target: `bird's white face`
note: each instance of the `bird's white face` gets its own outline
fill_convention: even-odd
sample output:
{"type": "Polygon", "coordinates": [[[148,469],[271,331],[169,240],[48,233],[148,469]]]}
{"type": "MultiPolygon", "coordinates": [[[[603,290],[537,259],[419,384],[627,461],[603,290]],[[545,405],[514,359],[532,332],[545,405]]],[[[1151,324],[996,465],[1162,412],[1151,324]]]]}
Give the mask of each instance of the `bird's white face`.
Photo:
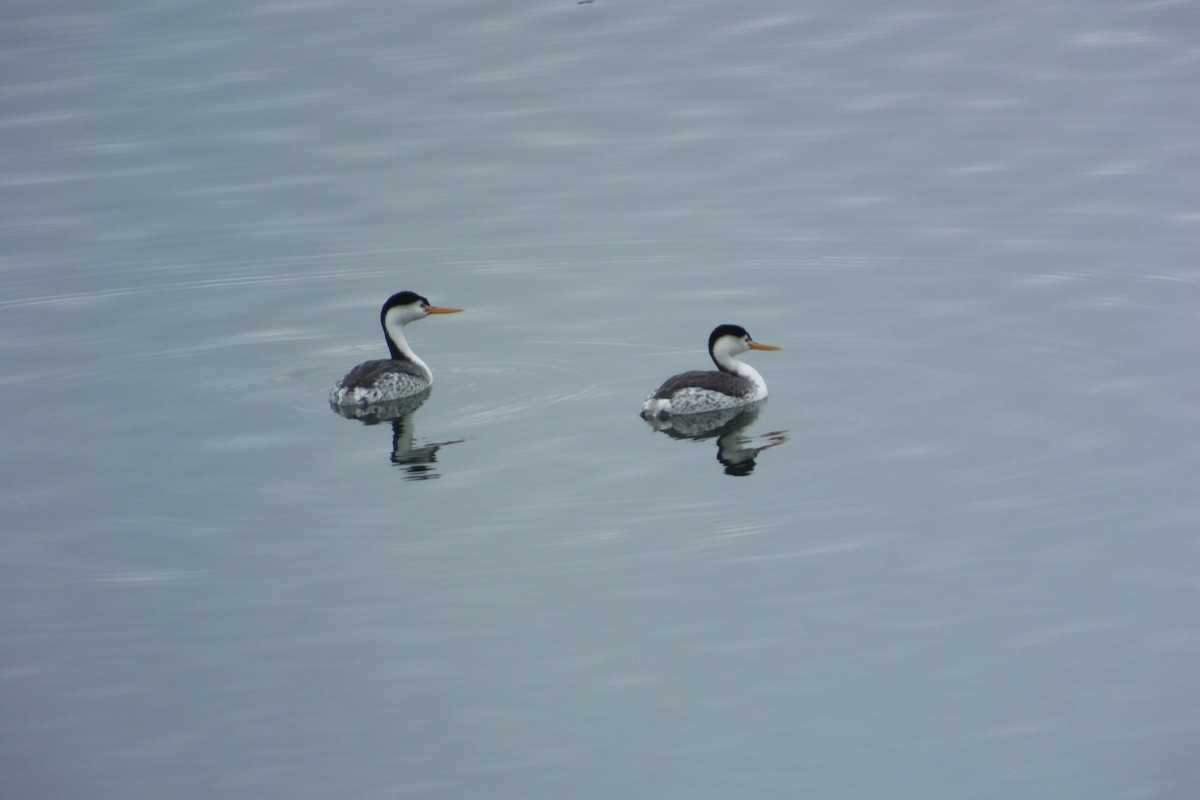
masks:
{"type": "Polygon", "coordinates": [[[417,320],[422,319],[431,314],[447,314],[460,312],[464,309],[437,307],[418,301],[413,303],[401,306],[396,306],[390,309],[387,314],[387,320],[389,327],[398,327],[417,320]]]}
{"type": "Polygon", "coordinates": [[[389,327],[399,327],[416,320],[423,319],[427,314],[427,306],[418,301],[413,303],[401,306],[395,306],[390,309],[387,314],[387,320],[389,327]]]}
{"type": "Polygon", "coordinates": [[[719,338],[714,345],[714,356],[719,359],[724,356],[736,356],[751,350],[761,350],[772,351],[782,349],[776,346],[761,344],[754,341],[747,335],[736,336],[732,335],[726,335],[719,338]]]}
{"type": "Polygon", "coordinates": [[[746,352],[750,349],[750,340],[749,336],[740,336],[726,335],[719,338],[715,343],[713,348],[714,354],[717,358],[724,356],[736,356],[746,352]]]}

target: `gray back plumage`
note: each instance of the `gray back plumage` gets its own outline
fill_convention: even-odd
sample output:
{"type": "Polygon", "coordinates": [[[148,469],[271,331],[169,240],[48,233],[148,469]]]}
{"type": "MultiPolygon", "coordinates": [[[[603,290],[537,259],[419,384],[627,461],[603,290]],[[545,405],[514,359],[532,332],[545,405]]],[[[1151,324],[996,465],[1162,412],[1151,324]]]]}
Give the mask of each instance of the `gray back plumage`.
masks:
{"type": "Polygon", "coordinates": [[[652,396],[656,399],[668,399],[675,392],[685,388],[706,389],[734,397],[740,397],[746,394],[750,387],[743,378],[728,372],[713,370],[709,371],[689,371],[671,377],[660,386],[652,396]]]}

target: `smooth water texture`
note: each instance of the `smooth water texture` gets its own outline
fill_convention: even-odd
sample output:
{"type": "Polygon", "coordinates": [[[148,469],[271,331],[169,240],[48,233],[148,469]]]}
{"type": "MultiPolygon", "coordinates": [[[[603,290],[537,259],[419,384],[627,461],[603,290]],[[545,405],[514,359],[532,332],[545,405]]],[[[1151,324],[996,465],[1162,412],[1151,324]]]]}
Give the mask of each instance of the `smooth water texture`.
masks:
{"type": "Polygon", "coordinates": [[[628,3],[251,3],[9,3],[2,32],[0,352],[5,409],[0,491],[0,795],[7,797],[466,798],[1180,798],[1195,790],[1200,743],[1196,329],[1200,241],[1194,9],[1187,3],[628,3]],[[708,331],[730,321],[783,351],[746,354],[771,387],[765,407],[721,430],[660,432],[637,417],[643,398],[671,373],[705,367],[708,331]],[[384,355],[378,306],[401,288],[468,312],[413,323],[408,338],[436,375],[433,391],[411,416],[345,419],[327,406],[328,387],[356,362],[384,355]]]}

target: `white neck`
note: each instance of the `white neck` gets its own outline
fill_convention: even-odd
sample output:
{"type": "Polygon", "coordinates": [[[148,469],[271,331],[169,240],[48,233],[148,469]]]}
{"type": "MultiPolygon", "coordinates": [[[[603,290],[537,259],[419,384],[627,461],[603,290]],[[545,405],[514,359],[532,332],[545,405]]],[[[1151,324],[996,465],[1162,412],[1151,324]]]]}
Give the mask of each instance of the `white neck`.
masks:
{"type": "Polygon", "coordinates": [[[719,366],[724,370],[735,374],[754,385],[759,392],[765,393],[766,389],[765,381],[759,372],[747,363],[741,361],[731,354],[722,354],[718,360],[719,366]]]}
{"type": "Polygon", "coordinates": [[[432,384],[432,374],[426,363],[416,355],[408,344],[403,332],[403,325],[389,320],[386,326],[386,334],[393,345],[402,358],[410,362],[420,370],[428,381],[432,384]]]}

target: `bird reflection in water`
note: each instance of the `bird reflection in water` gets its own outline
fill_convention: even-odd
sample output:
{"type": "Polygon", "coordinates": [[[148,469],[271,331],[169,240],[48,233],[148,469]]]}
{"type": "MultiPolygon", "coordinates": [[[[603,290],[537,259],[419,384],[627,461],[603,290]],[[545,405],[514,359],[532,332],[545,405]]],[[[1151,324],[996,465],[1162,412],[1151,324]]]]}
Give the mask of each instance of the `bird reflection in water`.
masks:
{"type": "Polygon", "coordinates": [[[358,420],[367,426],[390,422],[392,433],[392,444],[389,458],[392,464],[403,471],[405,480],[427,480],[441,477],[435,467],[437,453],[441,447],[462,442],[463,439],[417,445],[415,441],[414,415],[431,393],[427,389],[420,393],[392,401],[355,406],[345,406],[330,402],[331,408],[342,417],[358,420]]]}
{"type": "Polygon", "coordinates": [[[673,438],[697,441],[716,439],[717,447],[717,460],[723,465],[725,474],[733,476],[747,476],[755,469],[757,456],[765,450],[782,444],[787,441],[787,431],[776,431],[763,434],[760,438],[765,440],[766,444],[752,445],[753,438],[743,434],[744,430],[757,420],[766,402],[759,402],[752,405],[701,413],[673,416],[663,419],[642,417],[650,427],[673,438]]]}

